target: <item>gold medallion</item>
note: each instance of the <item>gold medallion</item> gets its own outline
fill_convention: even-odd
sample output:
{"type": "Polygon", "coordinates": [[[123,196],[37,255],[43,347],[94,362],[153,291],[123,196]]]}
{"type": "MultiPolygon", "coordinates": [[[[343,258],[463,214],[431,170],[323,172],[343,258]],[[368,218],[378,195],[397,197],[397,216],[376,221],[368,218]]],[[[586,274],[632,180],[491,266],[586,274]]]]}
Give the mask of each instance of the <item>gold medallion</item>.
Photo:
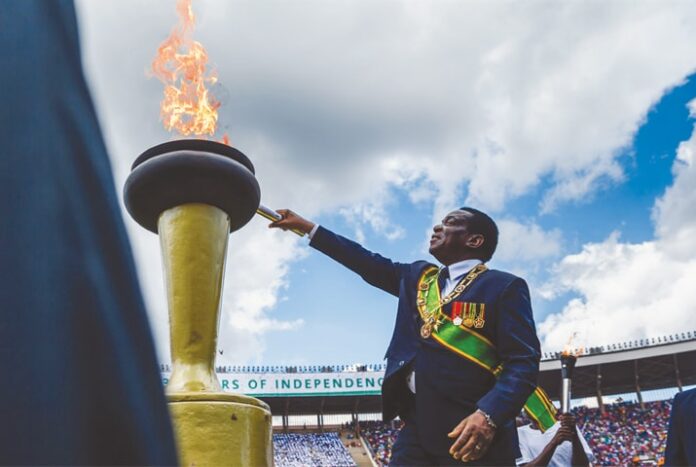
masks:
{"type": "Polygon", "coordinates": [[[422,338],[427,339],[431,336],[432,332],[432,326],[426,323],[421,326],[420,330],[420,334],[422,338]]]}
{"type": "Polygon", "coordinates": [[[467,317],[467,318],[463,320],[463,324],[467,327],[472,327],[472,326],[474,323],[474,319],[469,317],[467,317]]]}
{"type": "Polygon", "coordinates": [[[419,286],[419,290],[423,291],[427,291],[429,288],[429,283],[423,282],[421,282],[419,286]]]}

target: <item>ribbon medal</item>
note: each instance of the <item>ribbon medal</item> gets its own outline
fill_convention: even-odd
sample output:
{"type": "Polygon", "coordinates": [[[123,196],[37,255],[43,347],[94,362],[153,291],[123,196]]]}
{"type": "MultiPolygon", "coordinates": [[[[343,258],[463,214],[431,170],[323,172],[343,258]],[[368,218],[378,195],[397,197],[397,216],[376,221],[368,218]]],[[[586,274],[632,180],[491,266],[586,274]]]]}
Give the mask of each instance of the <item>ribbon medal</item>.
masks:
{"type": "Polygon", "coordinates": [[[462,312],[463,307],[463,303],[461,302],[454,302],[452,305],[452,321],[454,325],[459,326],[463,323],[462,312]]]}
{"type": "Polygon", "coordinates": [[[440,272],[435,266],[424,271],[419,280],[416,297],[416,306],[423,323],[420,329],[420,334],[423,339],[427,339],[438,333],[441,326],[446,323],[446,317],[442,310],[443,306],[452,303],[452,324],[458,327],[462,324],[468,327],[473,327],[476,308],[470,310],[468,304],[454,301],[479,275],[487,270],[485,264],[479,264],[470,271],[457,285],[452,292],[441,298],[437,281],[440,272]]]}

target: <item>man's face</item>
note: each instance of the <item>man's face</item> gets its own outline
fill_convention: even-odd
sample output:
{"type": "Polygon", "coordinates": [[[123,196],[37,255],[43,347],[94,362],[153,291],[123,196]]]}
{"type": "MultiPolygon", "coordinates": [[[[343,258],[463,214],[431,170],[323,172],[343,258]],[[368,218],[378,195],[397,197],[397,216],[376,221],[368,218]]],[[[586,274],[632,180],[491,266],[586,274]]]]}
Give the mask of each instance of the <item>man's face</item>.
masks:
{"type": "Polygon", "coordinates": [[[474,215],[469,212],[461,210],[455,210],[446,215],[442,222],[433,227],[433,233],[431,237],[429,251],[435,258],[443,264],[448,265],[466,259],[475,257],[475,249],[479,247],[483,244],[483,236],[479,234],[472,234],[468,232],[468,227],[469,219],[474,215]]]}

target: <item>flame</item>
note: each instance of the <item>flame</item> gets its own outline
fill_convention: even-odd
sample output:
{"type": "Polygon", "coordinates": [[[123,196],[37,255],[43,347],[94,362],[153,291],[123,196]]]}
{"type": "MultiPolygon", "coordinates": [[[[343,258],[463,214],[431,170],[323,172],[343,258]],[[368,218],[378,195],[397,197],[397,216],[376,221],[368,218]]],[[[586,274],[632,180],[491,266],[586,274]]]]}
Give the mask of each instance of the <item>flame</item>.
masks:
{"type": "Polygon", "coordinates": [[[572,342],[577,336],[578,332],[573,332],[564,346],[563,350],[561,353],[562,356],[574,355],[576,357],[584,354],[584,346],[578,347],[572,347],[572,342]]]}
{"type": "MultiPolygon", "coordinates": [[[[176,6],[179,22],[172,30],[168,38],[161,43],[151,66],[152,74],[165,84],[164,97],[161,103],[160,116],[164,126],[169,131],[175,131],[182,136],[195,135],[214,135],[217,127],[219,102],[210,94],[208,86],[217,83],[217,77],[214,71],[208,69],[208,55],[202,44],[191,39],[195,23],[191,0],[178,0],[176,6]]],[[[226,134],[222,141],[229,145],[229,139],[226,134]]]]}

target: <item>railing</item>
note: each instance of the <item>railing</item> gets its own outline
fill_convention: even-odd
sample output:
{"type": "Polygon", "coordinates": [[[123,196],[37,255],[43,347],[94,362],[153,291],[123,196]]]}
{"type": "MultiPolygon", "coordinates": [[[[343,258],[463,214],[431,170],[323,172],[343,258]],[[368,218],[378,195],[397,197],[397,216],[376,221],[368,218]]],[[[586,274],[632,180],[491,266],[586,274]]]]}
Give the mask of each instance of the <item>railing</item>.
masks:
{"type": "MultiPolygon", "coordinates": [[[[386,370],[386,364],[380,363],[378,364],[364,364],[342,365],[314,365],[276,366],[262,365],[257,366],[251,365],[237,365],[215,366],[216,373],[319,373],[361,372],[382,372],[386,370]]],[[[159,369],[163,372],[168,372],[172,369],[169,364],[161,364],[159,369]]]]}
{"type": "MultiPolygon", "coordinates": [[[[631,350],[663,345],[671,343],[696,340],[696,331],[690,331],[670,335],[640,339],[605,345],[582,348],[577,348],[570,350],[570,353],[577,355],[593,355],[631,350]]],[[[542,356],[542,360],[556,360],[561,358],[561,351],[555,352],[543,352],[542,356]]]]}
{"type": "MultiPolygon", "coordinates": [[[[329,373],[352,372],[383,372],[386,368],[386,363],[372,364],[332,365],[292,365],[288,366],[272,365],[231,365],[219,366],[215,368],[217,373],[329,373]]],[[[592,355],[644,348],[679,342],[696,340],[696,331],[690,331],[654,338],[646,338],[606,345],[571,350],[571,352],[580,355],[592,355]]],[[[542,352],[542,360],[555,360],[560,358],[562,352],[542,352]]],[[[159,369],[163,372],[171,372],[170,364],[161,364],[159,369]]]]}

